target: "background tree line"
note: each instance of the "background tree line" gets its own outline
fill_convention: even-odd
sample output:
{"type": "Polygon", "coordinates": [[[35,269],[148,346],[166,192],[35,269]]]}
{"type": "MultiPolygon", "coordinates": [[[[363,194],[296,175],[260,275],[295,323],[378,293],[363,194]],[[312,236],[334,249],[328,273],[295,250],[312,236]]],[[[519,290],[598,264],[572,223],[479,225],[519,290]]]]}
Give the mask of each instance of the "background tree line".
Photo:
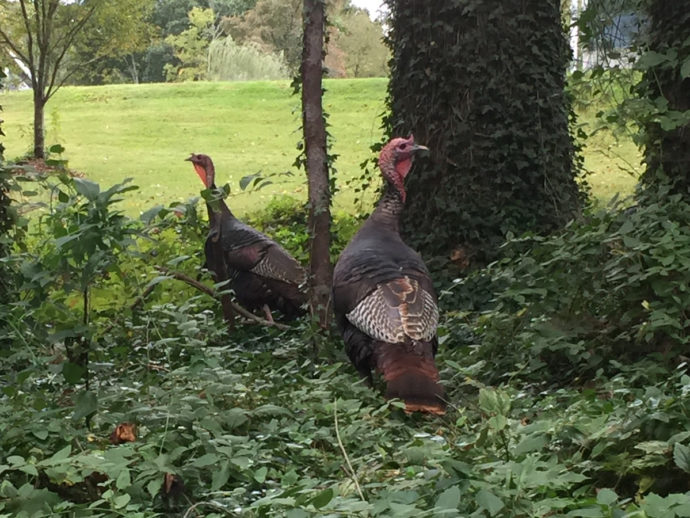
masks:
{"type": "MultiPolygon", "coordinates": [[[[199,79],[260,79],[285,78],[296,72],[301,58],[302,2],[298,0],[120,0],[108,2],[93,1],[58,6],[56,17],[62,11],[83,12],[92,8],[94,13],[66,57],[75,69],[64,84],[96,84],[175,81],[199,79]]],[[[385,75],[388,52],[382,41],[382,25],[371,20],[365,11],[352,6],[348,0],[339,0],[330,4],[329,75],[336,77],[369,77],[385,75]]],[[[0,19],[10,23],[6,33],[15,40],[23,30],[19,3],[5,0],[0,3],[0,19]]],[[[19,74],[23,74],[3,45],[3,56],[0,64],[19,74]]],[[[38,4],[60,3],[41,0],[38,4]]]]}

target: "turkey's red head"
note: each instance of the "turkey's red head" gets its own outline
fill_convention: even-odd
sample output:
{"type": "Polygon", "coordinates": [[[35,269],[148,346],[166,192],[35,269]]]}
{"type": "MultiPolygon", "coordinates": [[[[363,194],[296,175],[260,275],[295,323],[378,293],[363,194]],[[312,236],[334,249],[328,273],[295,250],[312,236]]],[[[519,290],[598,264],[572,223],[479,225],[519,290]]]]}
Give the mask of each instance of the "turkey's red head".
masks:
{"type": "Polygon", "coordinates": [[[379,166],[382,172],[383,177],[395,187],[399,192],[404,203],[406,197],[406,192],[404,186],[404,180],[411,168],[414,154],[418,151],[423,150],[429,150],[424,146],[415,143],[414,137],[411,133],[408,138],[394,138],[385,145],[381,151],[379,158],[379,166]]]}
{"type": "Polygon", "coordinates": [[[206,187],[209,188],[214,184],[215,169],[212,161],[209,156],[202,154],[193,154],[185,160],[192,162],[193,165],[196,172],[206,187]]]}

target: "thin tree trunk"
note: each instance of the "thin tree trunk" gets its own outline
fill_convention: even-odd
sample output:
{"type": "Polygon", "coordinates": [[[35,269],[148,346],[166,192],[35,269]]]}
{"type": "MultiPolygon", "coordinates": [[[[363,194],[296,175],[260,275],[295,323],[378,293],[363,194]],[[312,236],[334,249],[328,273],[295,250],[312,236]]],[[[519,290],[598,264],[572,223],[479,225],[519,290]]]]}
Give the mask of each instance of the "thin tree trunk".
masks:
{"type": "Polygon", "coordinates": [[[33,156],[36,158],[45,158],[45,139],[44,116],[44,108],[45,104],[43,98],[40,88],[34,85],[34,92],[33,96],[34,102],[34,147],[33,156]]]}
{"type": "Polygon", "coordinates": [[[304,37],[302,67],[302,106],[304,139],[305,143],[309,198],[310,262],[310,312],[317,317],[320,326],[325,329],[329,322],[331,283],[332,273],[329,250],[330,244],[330,198],[327,154],[326,131],[322,105],[322,89],[324,26],[325,18],[323,0],[304,0],[304,37]]]}

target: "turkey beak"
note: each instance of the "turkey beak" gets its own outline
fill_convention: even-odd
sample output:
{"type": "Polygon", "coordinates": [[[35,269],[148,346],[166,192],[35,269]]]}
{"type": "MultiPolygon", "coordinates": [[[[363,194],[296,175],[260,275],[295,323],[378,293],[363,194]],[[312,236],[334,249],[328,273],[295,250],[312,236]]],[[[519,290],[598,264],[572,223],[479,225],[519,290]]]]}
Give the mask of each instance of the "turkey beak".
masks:
{"type": "Polygon", "coordinates": [[[414,144],[412,149],[415,154],[417,155],[424,156],[428,156],[429,154],[429,148],[423,145],[415,144],[414,144]]]}

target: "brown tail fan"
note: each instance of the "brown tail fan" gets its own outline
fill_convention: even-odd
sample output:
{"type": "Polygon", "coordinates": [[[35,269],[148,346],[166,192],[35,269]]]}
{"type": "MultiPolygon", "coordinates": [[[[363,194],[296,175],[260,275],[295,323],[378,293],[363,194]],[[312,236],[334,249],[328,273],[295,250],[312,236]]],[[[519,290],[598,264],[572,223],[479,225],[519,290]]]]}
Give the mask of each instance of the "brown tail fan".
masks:
{"type": "Polygon", "coordinates": [[[377,365],[386,383],[386,398],[390,399],[395,398],[401,399],[405,404],[405,411],[409,413],[416,411],[441,415],[445,414],[444,391],[442,386],[438,383],[439,375],[433,357],[431,344],[427,342],[415,342],[411,344],[401,344],[379,343],[377,358],[377,365]]]}

